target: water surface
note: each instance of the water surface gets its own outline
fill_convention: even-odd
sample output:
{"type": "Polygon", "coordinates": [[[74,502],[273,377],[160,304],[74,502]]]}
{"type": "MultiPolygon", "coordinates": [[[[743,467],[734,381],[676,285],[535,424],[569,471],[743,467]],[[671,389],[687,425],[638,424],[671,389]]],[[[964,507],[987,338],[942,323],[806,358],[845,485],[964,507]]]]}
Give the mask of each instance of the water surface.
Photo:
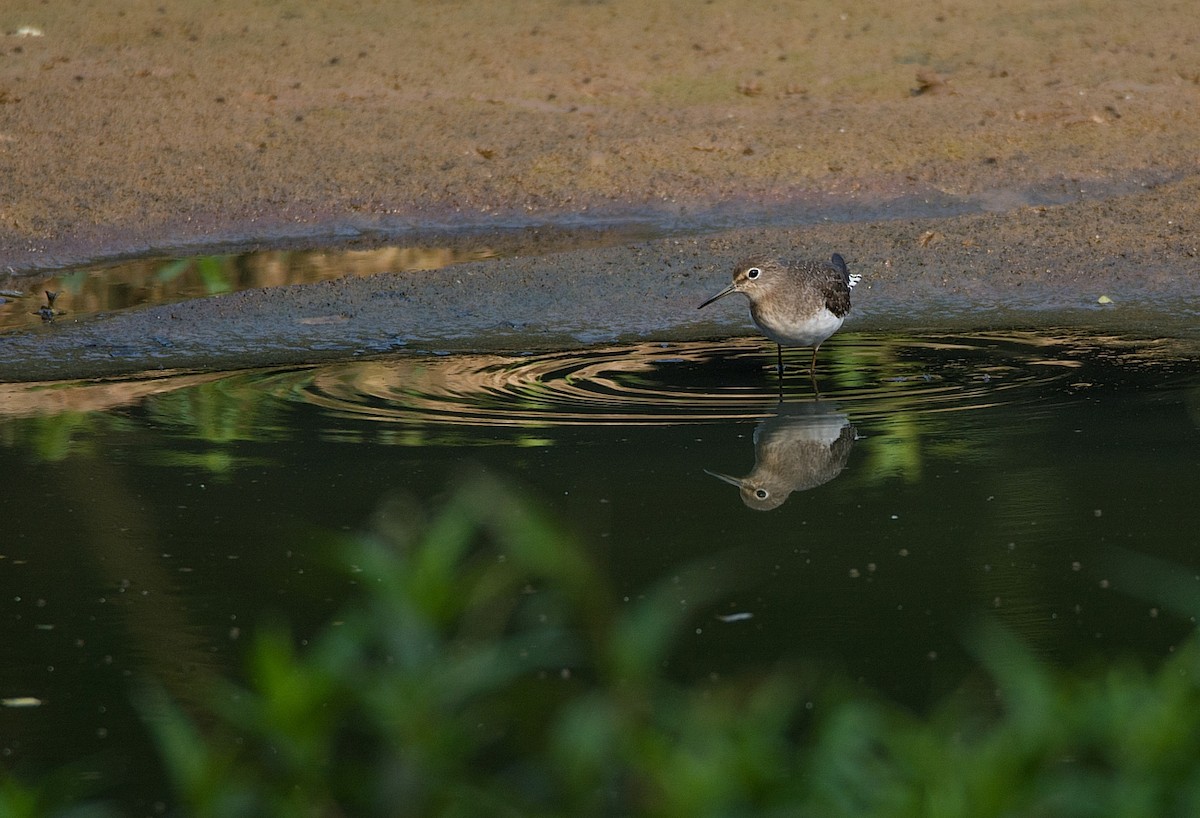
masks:
{"type": "Polygon", "coordinates": [[[134,685],[153,677],[184,702],[198,699],[208,671],[238,675],[246,639],[263,620],[286,618],[302,640],[334,614],[351,587],[330,532],[369,531],[388,515],[430,513],[466,470],[483,467],[522,487],[574,529],[628,600],[678,577],[678,604],[695,610],[667,671],[688,682],[793,662],[833,669],[918,710],[971,677],[975,665],[961,638],[963,624],[982,614],[997,618],[1048,661],[1066,665],[1132,654],[1150,662],[1169,653],[1192,625],[1120,568],[1131,554],[1162,560],[1190,579],[1200,574],[1195,496],[1200,488],[1200,355],[1194,345],[1067,332],[905,337],[842,334],[822,348],[819,400],[796,352],[781,383],[773,369],[774,351],[755,340],[626,346],[534,355],[389,356],[343,364],[69,384],[0,386],[0,467],[7,533],[0,551],[0,748],[5,764],[31,770],[79,759],[103,783],[144,782],[151,750],[129,700],[134,685]],[[698,572],[720,577],[716,603],[696,604],[687,581],[698,572]]]}

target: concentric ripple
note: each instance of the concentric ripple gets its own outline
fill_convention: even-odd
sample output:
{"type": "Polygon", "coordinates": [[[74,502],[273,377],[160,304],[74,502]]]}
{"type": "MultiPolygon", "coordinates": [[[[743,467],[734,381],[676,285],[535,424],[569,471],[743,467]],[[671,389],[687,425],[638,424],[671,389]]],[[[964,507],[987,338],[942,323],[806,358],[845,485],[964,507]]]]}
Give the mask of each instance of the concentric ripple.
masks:
{"type": "MultiPolygon", "coordinates": [[[[781,401],[813,399],[806,350],[788,351],[782,384],[776,372],[774,347],[754,338],[715,343],[648,343],[533,355],[464,355],[384,359],[308,370],[303,381],[277,384],[289,399],[316,405],[335,416],[388,423],[522,427],[615,424],[677,424],[755,418],[774,412],[781,401]]],[[[1083,379],[1080,372],[1094,356],[1096,347],[1076,337],[1013,335],[907,338],[844,335],[821,351],[818,381],[822,398],[834,400],[857,418],[885,415],[898,410],[931,412],[958,411],[1017,402],[1047,401],[1064,392],[1042,388],[1057,382],[1070,383],[1083,379]]]]}

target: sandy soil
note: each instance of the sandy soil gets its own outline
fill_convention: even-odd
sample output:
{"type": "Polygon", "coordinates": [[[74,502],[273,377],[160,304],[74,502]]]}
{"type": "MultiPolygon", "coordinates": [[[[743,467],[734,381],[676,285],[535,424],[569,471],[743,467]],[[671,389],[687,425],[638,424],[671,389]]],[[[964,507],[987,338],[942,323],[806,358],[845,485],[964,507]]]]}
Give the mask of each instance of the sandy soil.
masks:
{"type": "Polygon", "coordinates": [[[1200,21],[1192,4],[967,0],[961,3],[742,3],[731,0],[556,0],[350,3],[7,0],[0,19],[0,267],[30,272],[114,256],[244,241],[318,240],[359,229],[400,237],[408,230],[591,222],[614,218],[776,224],[619,247],[455,267],[417,279],[404,275],[249,293],[0,335],[0,378],[34,380],[171,366],[218,366],[312,358],[381,349],[497,344],[513,346],[746,330],[743,310],[696,316],[692,303],[721,283],[732,260],[749,249],[843,253],[871,282],[856,311],[860,326],[1058,320],[1079,309],[1092,319],[1149,327],[1172,316],[1184,331],[1195,321],[1200,183],[1200,21]],[[1097,311],[1098,296],[1112,296],[1115,309],[1097,311]]]}

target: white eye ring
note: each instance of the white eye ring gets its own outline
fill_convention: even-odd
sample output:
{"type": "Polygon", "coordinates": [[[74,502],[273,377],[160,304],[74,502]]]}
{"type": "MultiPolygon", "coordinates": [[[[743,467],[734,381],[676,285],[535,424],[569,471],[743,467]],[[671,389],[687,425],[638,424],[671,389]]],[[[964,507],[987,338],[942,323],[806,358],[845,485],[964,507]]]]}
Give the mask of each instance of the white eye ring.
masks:
{"type": "Polygon", "coordinates": [[[747,269],[746,274],[747,279],[751,280],[755,280],[759,277],[761,273],[761,269],[758,267],[751,267],[747,269]]]}
{"type": "Polygon", "coordinates": [[[760,488],[755,491],[755,495],[757,499],[762,500],[766,500],[769,496],[769,492],[764,489],[760,488]]]}

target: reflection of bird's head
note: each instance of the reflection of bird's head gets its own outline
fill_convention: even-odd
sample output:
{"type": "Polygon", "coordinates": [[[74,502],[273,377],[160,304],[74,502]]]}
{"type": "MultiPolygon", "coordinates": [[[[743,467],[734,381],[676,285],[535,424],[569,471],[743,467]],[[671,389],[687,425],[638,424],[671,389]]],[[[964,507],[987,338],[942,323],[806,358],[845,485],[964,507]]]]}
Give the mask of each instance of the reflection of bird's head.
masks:
{"type": "Polygon", "coordinates": [[[791,493],[791,489],[783,485],[772,486],[769,481],[755,480],[753,474],[741,479],[708,470],[704,470],[710,475],[739,488],[740,493],[743,503],[750,508],[761,511],[768,511],[779,507],[791,493]]]}

